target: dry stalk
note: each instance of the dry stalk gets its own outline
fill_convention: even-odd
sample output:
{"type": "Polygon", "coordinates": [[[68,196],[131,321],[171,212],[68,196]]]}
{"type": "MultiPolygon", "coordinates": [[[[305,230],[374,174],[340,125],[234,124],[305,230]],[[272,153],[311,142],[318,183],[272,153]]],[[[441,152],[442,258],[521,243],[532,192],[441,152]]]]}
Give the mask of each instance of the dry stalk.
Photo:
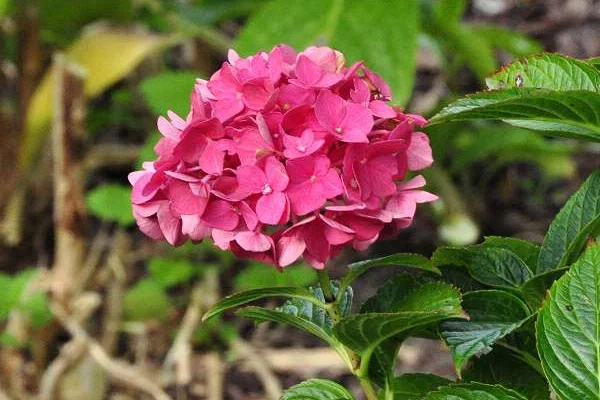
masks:
{"type": "Polygon", "coordinates": [[[266,398],[269,400],[278,400],[282,394],[282,388],[279,381],[267,361],[260,352],[247,342],[239,338],[235,338],[230,344],[232,348],[246,364],[256,375],[261,382],[265,391],[266,398]]]}
{"type": "Polygon", "coordinates": [[[84,261],[85,245],[83,234],[83,222],[85,209],[82,191],[80,157],[78,152],[83,134],[84,110],[85,103],[83,74],[73,63],[68,63],[63,54],[56,54],[53,60],[56,68],[55,85],[55,105],[52,138],[53,162],[55,236],[55,257],[53,269],[53,276],[50,288],[55,299],[68,306],[73,290],[73,284],[84,261]]]}

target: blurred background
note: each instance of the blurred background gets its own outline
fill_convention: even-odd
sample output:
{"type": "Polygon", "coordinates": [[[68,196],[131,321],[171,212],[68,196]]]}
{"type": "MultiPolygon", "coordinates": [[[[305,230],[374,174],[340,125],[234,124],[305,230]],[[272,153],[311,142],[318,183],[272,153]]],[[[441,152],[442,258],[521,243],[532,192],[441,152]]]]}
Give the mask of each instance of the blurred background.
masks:
{"type": "MultiPolygon", "coordinates": [[[[265,323],[260,325],[228,315],[200,324],[200,316],[214,301],[231,292],[262,286],[307,285],[315,281],[315,273],[304,265],[294,265],[281,273],[259,263],[240,261],[206,243],[175,248],[148,240],[135,228],[130,206],[127,174],[155,156],[152,149],[158,137],[156,119],[170,109],[183,116],[189,111],[189,95],[196,77],[208,78],[221,64],[231,46],[245,56],[283,42],[301,49],[312,44],[329,44],[345,53],[349,63],[361,59],[392,84],[395,103],[429,117],[454,98],[485,88],[485,77],[504,64],[534,52],[552,51],[579,58],[600,56],[600,0],[303,0],[0,0],[0,325],[0,400],[17,399],[278,399],[282,389],[307,378],[319,376],[338,380],[361,392],[336,355],[317,340],[295,330],[265,323]]],[[[331,271],[339,277],[348,261],[406,251],[429,255],[438,244],[473,244],[486,235],[509,235],[540,242],[554,214],[589,172],[598,167],[599,146],[545,138],[536,133],[496,123],[480,122],[428,129],[436,162],[427,174],[429,190],[440,195],[441,201],[420,209],[412,227],[362,254],[345,252],[331,271]]],[[[401,371],[427,371],[454,377],[448,354],[438,341],[412,340],[401,349],[398,367],[401,371]]],[[[355,286],[355,304],[359,304],[395,271],[379,270],[360,279],[355,286]]]]}

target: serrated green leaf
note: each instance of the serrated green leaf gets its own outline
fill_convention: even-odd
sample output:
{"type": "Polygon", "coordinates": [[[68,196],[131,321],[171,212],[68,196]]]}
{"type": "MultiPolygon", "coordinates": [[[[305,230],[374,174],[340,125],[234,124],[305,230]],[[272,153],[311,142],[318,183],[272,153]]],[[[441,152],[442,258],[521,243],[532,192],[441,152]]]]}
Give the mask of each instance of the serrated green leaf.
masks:
{"type": "Polygon", "coordinates": [[[600,170],[592,173],[572,197],[567,202],[554,219],[544,239],[539,256],[537,272],[541,273],[568,265],[574,261],[582,251],[588,236],[593,236],[600,227],[600,170]]]}
{"type": "Polygon", "coordinates": [[[515,57],[522,57],[543,51],[543,48],[537,41],[512,29],[497,25],[492,25],[486,24],[484,25],[471,25],[472,32],[477,36],[482,38],[493,47],[501,49],[506,51],[515,57]]]}
{"type": "Polygon", "coordinates": [[[536,271],[540,249],[539,245],[521,239],[510,237],[486,236],[481,246],[484,247],[493,247],[502,248],[510,251],[516,255],[534,272],[536,271]]]}
{"type": "Polygon", "coordinates": [[[463,297],[462,306],[470,317],[469,321],[461,320],[443,322],[440,326],[440,334],[450,349],[457,373],[459,373],[467,360],[474,355],[481,354],[489,351],[494,343],[520,327],[530,316],[529,308],[518,298],[507,292],[496,290],[485,290],[466,293],[463,297]]]}
{"type": "Polygon", "coordinates": [[[313,284],[317,279],[317,274],[313,268],[303,265],[288,266],[280,272],[271,266],[266,265],[262,263],[255,262],[250,264],[241,271],[237,273],[234,279],[234,286],[237,291],[241,291],[269,287],[298,286],[304,287],[313,284]]]}
{"type": "Polygon", "coordinates": [[[584,60],[584,61],[598,69],[600,69],[600,57],[595,57],[593,58],[592,58],[584,60]]]}
{"type": "Polygon", "coordinates": [[[499,385],[490,385],[479,383],[467,383],[465,384],[459,384],[449,385],[427,395],[423,400],[528,400],[520,394],[512,390],[503,387],[499,385]]]}
{"type": "Polygon", "coordinates": [[[153,320],[164,321],[168,319],[169,313],[171,306],[169,299],[161,286],[153,278],[145,278],[140,280],[137,284],[127,290],[124,295],[123,302],[124,313],[127,319],[140,321],[153,320]]]}
{"type": "Polygon", "coordinates": [[[447,106],[443,109],[430,120],[430,124],[481,119],[503,120],[513,125],[534,130],[542,131],[549,135],[593,141],[600,141],[600,115],[597,111],[600,107],[600,93],[588,91],[556,91],[544,89],[518,88],[481,92],[461,99],[447,106]]]}
{"type": "Polygon", "coordinates": [[[156,282],[163,288],[168,288],[183,283],[187,282],[193,277],[196,272],[190,261],[183,259],[177,259],[157,257],[154,257],[149,260],[148,267],[150,273],[156,282]]]}
{"type": "Polygon", "coordinates": [[[290,2],[286,0],[271,0],[252,14],[242,29],[235,43],[235,48],[244,55],[252,54],[259,50],[268,50],[275,45],[281,43],[289,44],[299,50],[311,45],[329,45],[344,53],[349,63],[361,60],[371,69],[384,77],[390,84],[393,90],[393,102],[403,105],[411,96],[414,78],[417,41],[418,9],[417,0],[409,0],[392,2],[327,0],[307,0],[299,2],[290,2]]]}
{"type": "Polygon", "coordinates": [[[548,291],[554,282],[564,274],[570,267],[563,267],[541,273],[530,279],[521,286],[520,291],[522,294],[524,299],[532,310],[536,310],[539,308],[546,297],[548,291]]]}
{"type": "Polygon", "coordinates": [[[600,72],[585,62],[557,54],[545,53],[529,57],[515,62],[504,67],[498,72],[486,79],[487,86],[491,89],[503,89],[507,87],[539,88],[563,91],[581,90],[586,91],[600,91],[600,72]]]}
{"type": "Polygon", "coordinates": [[[241,306],[256,300],[269,297],[282,297],[303,299],[320,307],[324,307],[326,305],[314,296],[308,289],[299,287],[277,287],[273,288],[261,288],[242,292],[231,295],[219,301],[202,317],[204,321],[229,309],[241,306]]]}
{"type": "Polygon", "coordinates": [[[393,392],[394,400],[420,400],[428,393],[434,391],[440,387],[445,386],[453,382],[448,379],[437,375],[422,373],[406,373],[394,378],[393,385],[393,392]]]}
{"type": "Polygon", "coordinates": [[[341,281],[341,286],[345,287],[349,285],[360,276],[372,268],[383,266],[399,266],[412,268],[435,274],[440,275],[440,271],[432,265],[431,261],[422,255],[407,253],[399,253],[379,258],[361,261],[347,265],[348,271],[341,281]]]}
{"type": "Polygon", "coordinates": [[[305,381],[292,387],[285,391],[280,400],[354,400],[354,398],[348,390],[339,384],[330,380],[318,379],[310,379],[312,380],[305,381]]]}
{"type": "Polygon", "coordinates": [[[550,396],[548,384],[542,374],[518,359],[509,351],[499,347],[489,354],[474,359],[473,361],[463,373],[463,380],[467,382],[471,381],[490,384],[498,384],[512,388],[525,396],[529,400],[549,400],[550,396]]]}
{"type": "Polygon", "coordinates": [[[360,313],[386,312],[392,311],[393,305],[400,303],[405,298],[407,294],[417,286],[417,282],[415,278],[408,274],[398,274],[379,287],[375,295],[368,299],[361,305],[360,313]]]}
{"type": "Polygon", "coordinates": [[[600,246],[594,245],[588,249],[569,271],[552,286],[549,299],[541,309],[537,323],[537,345],[543,369],[554,391],[563,399],[592,400],[600,400],[600,246]]]}
{"type": "Polygon", "coordinates": [[[131,226],[135,221],[132,211],[131,202],[131,188],[123,185],[115,184],[103,184],[93,189],[86,194],[86,203],[89,210],[97,217],[105,221],[116,222],[123,226],[131,226]]]}
{"type": "Polygon", "coordinates": [[[140,88],[148,105],[154,114],[159,115],[164,115],[170,109],[183,118],[185,118],[190,110],[190,97],[198,74],[191,71],[169,71],[144,79],[141,83],[140,88]]]}
{"type": "Polygon", "coordinates": [[[480,246],[458,247],[443,247],[436,250],[432,257],[432,261],[435,266],[454,265],[465,267],[473,278],[486,285],[503,288],[516,289],[532,277],[532,273],[527,266],[517,255],[510,251],[499,247],[487,247],[479,245],[480,246]]]}

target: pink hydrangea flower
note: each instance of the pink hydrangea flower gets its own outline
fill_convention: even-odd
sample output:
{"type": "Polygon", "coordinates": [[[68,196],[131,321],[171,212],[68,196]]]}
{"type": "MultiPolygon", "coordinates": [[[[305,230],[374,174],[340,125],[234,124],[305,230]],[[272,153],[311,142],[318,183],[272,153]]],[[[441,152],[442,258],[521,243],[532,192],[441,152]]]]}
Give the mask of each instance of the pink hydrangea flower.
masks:
{"type": "Polygon", "coordinates": [[[310,47],[298,54],[290,46],[281,45],[244,59],[232,50],[223,66],[208,80],[197,80],[191,98],[191,110],[185,119],[168,111],[168,118],[160,117],[157,124],[162,137],[155,147],[158,159],[143,164],[143,170],[130,173],[133,209],[139,227],[148,237],[175,245],[211,238],[217,246],[241,257],[259,259],[282,268],[302,257],[315,268],[322,268],[346,245],[362,251],[386,234],[411,225],[418,204],[434,201],[437,197],[421,189],[426,182],[420,174],[407,181],[407,173],[429,167],[433,161],[427,135],[417,130],[427,122],[421,115],[408,114],[390,104],[392,93],[386,82],[360,62],[346,68],[342,53],[327,47],[310,47]]]}

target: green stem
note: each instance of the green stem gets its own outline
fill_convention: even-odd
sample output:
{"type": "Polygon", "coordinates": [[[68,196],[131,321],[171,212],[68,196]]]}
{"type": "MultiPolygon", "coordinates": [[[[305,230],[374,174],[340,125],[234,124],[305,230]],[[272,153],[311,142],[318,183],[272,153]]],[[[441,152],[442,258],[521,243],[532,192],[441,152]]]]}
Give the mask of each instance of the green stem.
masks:
{"type": "Polygon", "coordinates": [[[327,303],[333,303],[335,300],[334,295],[333,297],[331,282],[328,273],[326,269],[322,269],[317,272],[321,289],[322,289],[325,299],[327,303]]]}
{"type": "Polygon", "coordinates": [[[359,378],[360,383],[363,390],[368,400],[378,400],[378,397],[376,391],[371,382],[368,378],[359,378]]]}

